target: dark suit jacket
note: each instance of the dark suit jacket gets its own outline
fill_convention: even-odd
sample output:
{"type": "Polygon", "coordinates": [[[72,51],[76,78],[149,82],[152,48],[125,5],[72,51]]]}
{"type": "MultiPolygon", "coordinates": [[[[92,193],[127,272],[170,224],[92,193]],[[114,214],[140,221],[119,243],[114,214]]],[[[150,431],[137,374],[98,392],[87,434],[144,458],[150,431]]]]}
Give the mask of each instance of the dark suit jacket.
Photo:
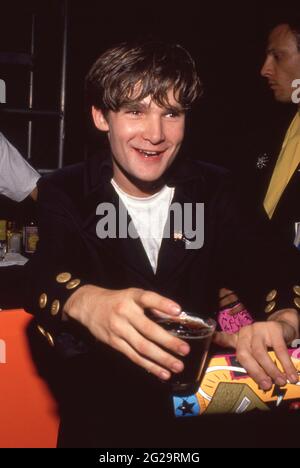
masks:
{"type": "Polygon", "coordinates": [[[62,320],[61,313],[52,315],[54,301],[60,301],[60,312],[65,301],[74,290],[67,290],[66,285],[56,282],[57,275],[63,272],[70,272],[73,279],[81,279],[81,285],[89,283],[112,289],[122,289],[134,287],[152,290],[178,301],[185,310],[206,316],[214,316],[217,310],[219,286],[225,286],[235,290],[246,305],[261,304],[256,310],[251,309],[257,319],[265,319],[265,295],[272,289],[278,289],[277,309],[292,306],[291,288],[295,281],[290,268],[293,261],[293,254],[271,237],[268,228],[254,213],[245,213],[227,172],[212,165],[178,159],[165,176],[165,183],[176,188],[174,200],[181,204],[191,203],[195,214],[196,203],[205,203],[205,239],[203,248],[196,250],[186,250],[184,241],[175,241],[173,226],[170,238],[163,239],[159,255],[157,274],[154,274],[139,239],[99,239],[96,234],[96,225],[99,219],[95,211],[100,202],[110,202],[118,207],[118,198],[111,184],[112,170],[110,161],[94,157],[86,163],[66,168],[53,176],[42,178],[39,183],[40,239],[37,253],[27,268],[28,286],[27,310],[33,313],[47,340],[65,357],[59,376],[62,383],[62,412],[64,445],[121,446],[145,446],[145,442],[166,445],[174,424],[168,386],[160,383],[119,353],[96,341],[77,323],[62,320]],[[41,307],[38,300],[42,294],[46,294],[41,307]],[[130,420],[132,432],[125,430],[130,420]]]}
{"type": "MultiPolygon", "coordinates": [[[[259,206],[263,212],[263,203],[277,160],[279,156],[286,132],[295,114],[295,106],[285,109],[280,106],[281,114],[275,115],[274,121],[270,122],[260,131],[247,136],[243,135],[243,139],[238,146],[242,147],[244,150],[236,160],[237,177],[240,179],[241,185],[240,189],[244,196],[248,199],[248,203],[259,206]]],[[[271,228],[278,233],[283,240],[293,244],[295,236],[295,223],[300,221],[300,166],[298,166],[284,192],[277,206],[271,221],[271,228]]]]}

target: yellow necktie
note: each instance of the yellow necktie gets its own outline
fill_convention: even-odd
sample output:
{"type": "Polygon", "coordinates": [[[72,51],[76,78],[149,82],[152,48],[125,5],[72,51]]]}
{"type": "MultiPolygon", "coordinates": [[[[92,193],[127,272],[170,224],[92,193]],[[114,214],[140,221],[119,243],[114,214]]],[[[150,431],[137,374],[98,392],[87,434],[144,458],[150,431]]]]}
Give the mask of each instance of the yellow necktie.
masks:
{"type": "Polygon", "coordinates": [[[287,132],[272,176],[264,202],[264,207],[270,219],[271,219],[278,203],[286,187],[300,162],[300,115],[298,111],[287,132]]]}

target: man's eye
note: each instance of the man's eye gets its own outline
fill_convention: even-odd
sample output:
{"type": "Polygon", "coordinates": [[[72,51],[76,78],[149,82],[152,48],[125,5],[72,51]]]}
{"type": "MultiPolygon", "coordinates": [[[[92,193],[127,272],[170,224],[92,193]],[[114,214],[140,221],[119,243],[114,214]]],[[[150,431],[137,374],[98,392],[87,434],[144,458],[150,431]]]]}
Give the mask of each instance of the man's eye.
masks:
{"type": "Polygon", "coordinates": [[[137,110],[129,110],[125,112],[130,115],[137,116],[141,115],[141,111],[137,110]]]}
{"type": "Polygon", "coordinates": [[[282,55],[277,53],[273,53],[273,58],[276,59],[274,60],[278,62],[282,59],[282,55]]]}
{"type": "Polygon", "coordinates": [[[166,115],[165,113],[166,117],[171,118],[175,118],[179,116],[180,115],[179,112],[169,111],[171,112],[167,112],[166,115]]]}

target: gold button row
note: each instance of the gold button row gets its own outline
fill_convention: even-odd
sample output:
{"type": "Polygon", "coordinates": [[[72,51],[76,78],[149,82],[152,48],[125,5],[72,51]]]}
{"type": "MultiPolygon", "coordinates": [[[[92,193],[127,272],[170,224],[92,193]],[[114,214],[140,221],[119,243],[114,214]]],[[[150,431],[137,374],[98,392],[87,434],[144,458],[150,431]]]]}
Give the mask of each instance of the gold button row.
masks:
{"type": "Polygon", "coordinates": [[[71,280],[72,276],[71,273],[67,272],[63,272],[58,275],[57,274],[56,281],[61,284],[66,284],[66,288],[69,290],[70,290],[74,289],[80,285],[81,281],[82,280],[76,279],[71,280]]]}
{"type": "Polygon", "coordinates": [[[81,281],[82,280],[76,279],[73,280],[68,282],[66,286],[67,289],[70,290],[74,289],[80,285],[81,281]]]}
{"type": "MultiPolygon", "coordinates": [[[[276,304],[275,300],[277,297],[278,293],[276,290],[272,290],[266,297],[266,301],[268,302],[267,308],[266,306],[265,311],[268,314],[272,312],[276,306],[276,304]]],[[[297,308],[300,309],[300,286],[298,285],[297,285],[293,287],[293,291],[297,297],[294,298],[294,303],[297,308]]]]}
{"type": "MultiPolygon", "coordinates": [[[[69,290],[72,290],[76,288],[81,284],[81,280],[79,279],[75,279],[71,280],[71,274],[67,272],[65,272],[60,274],[56,276],[56,281],[61,284],[66,284],[66,288],[69,290]]],[[[56,299],[52,302],[50,310],[51,310],[51,316],[55,316],[59,313],[60,309],[60,301],[56,299]]],[[[45,309],[47,305],[48,301],[48,297],[46,293],[42,293],[40,297],[39,298],[39,306],[41,309],[45,309]]]]}
{"type": "Polygon", "coordinates": [[[274,310],[276,306],[276,302],[274,301],[273,301],[269,303],[265,309],[265,313],[269,314],[274,310]]]}
{"type": "Polygon", "coordinates": [[[40,296],[39,301],[39,305],[41,309],[44,309],[46,307],[48,300],[48,298],[46,294],[44,293],[40,296]]]}
{"type": "Polygon", "coordinates": [[[58,300],[54,300],[51,306],[51,314],[52,316],[56,316],[59,312],[60,308],[60,301],[58,300]]]}
{"type": "Polygon", "coordinates": [[[61,284],[66,284],[66,288],[69,290],[75,289],[75,288],[79,286],[81,282],[79,279],[75,279],[71,280],[72,276],[71,273],[67,272],[63,272],[58,275],[57,274],[56,281],[61,284]]]}
{"type": "Polygon", "coordinates": [[[57,274],[56,281],[61,284],[62,284],[66,283],[71,280],[71,276],[72,277],[70,273],[66,272],[65,272],[63,273],[62,273],[58,275],[57,274]]]}
{"type": "Polygon", "coordinates": [[[300,296],[300,286],[296,285],[298,286],[294,286],[293,290],[296,295],[299,296],[300,296]]]}
{"type": "Polygon", "coordinates": [[[54,340],[51,334],[44,329],[44,328],[39,325],[37,325],[37,328],[40,334],[46,338],[50,346],[53,347],[55,346],[54,340]]]}
{"type": "Polygon", "coordinates": [[[268,302],[273,302],[275,298],[276,298],[278,294],[277,290],[273,290],[267,295],[266,300],[268,302]]]}

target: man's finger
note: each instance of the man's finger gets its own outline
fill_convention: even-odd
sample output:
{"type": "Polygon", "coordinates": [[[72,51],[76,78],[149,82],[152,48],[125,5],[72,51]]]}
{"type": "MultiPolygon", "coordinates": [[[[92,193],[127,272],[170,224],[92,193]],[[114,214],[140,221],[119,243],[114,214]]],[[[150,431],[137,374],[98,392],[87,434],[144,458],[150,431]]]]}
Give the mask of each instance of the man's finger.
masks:
{"type": "Polygon", "coordinates": [[[284,340],[281,335],[276,339],[276,343],[274,340],[273,348],[276,356],[279,360],[282,366],[284,371],[286,374],[289,381],[294,384],[298,383],[299,379],[297,370],[293,364],[286,345],[284,340]]]}
{"type": "Polygon", "coordinates": [[[176,337],[169,332],[165,330],[162,326],[156,323],[152,319],[148,318],[141,314],[136,314],[129,317],[129,321],[132,326],[144,337],[168,351],[175,353],[181,356],[185,356],[189,353],[190,349],[189,345],[183,340],[176,337]]]}
{"type": "Polygon", "coordinates": [[[156,309],[163,313],[176,316],[180,314],[182,310],[179,304],[156,293],[149,291],[143,291],[137,290],[135,298],[137,304],[144,309],[156,309]]]}
{"type": "MultiPolygon", "coordinates": [[[[160,369],[166,370],[169,372],[177,373],[182,371],[184,367],[183,363],[173,355],[168,353],[168,352],[145,338],[132,327],[128,327],[121,340],[127,343],[131,350],[131,358],[136,363],[145,367],[146,361],[150,361],[151,363],[156,365],[160,369]]],[[[120,337],[116,337],[114,341],[114,347],[120,346],[120,337]]],[[[147,366],[147,370],[157,375],[157,371],[150,370],[148,362],[147,366]]],[[[121,350],[125,349],[123,342],[121,350]]],[[[125,348],[129,351],[129,348],[125,348]]]]}
{"type": "Polygon", "coordinates": [[[154,375],[160,379],[165,381],[169,380],[171,376],[171,372],[148,359],[138,353],[129,343],[119,337],[115,347],[117,349],[130,359],[134,363],[139,366],[143,368],[148,372],[154,375]]]}
{"type": "Polygon", "coordinates": [[[285,386],[287,382],[287,379],[285,374],[281,372],[272,360],[269,354],[268,355],[268,350],[266,345],[263,341],[262,337],[258,335],[253,338],[252,348],[252,352],[253,356],[261,367],[263,368],[267,375],[271,377],[275,384],[279,386],[285,386]]]}
{"type": "Polygon", "coordinates": [[[158,318],[165,319],[169,319],[175,316],[168,314],[162,312],[157,309],[153,308],[150,309],[150,310],[154,317],[154,319],[158,318]]]}
{"type": "Polygon", "coordinates": [[[266,391],[271,389],[272,385],[272,381],[271,379],[253,356],[253,352],[251,348],[251,337],[247,335],[245,336],[240,336],[238,342],[236,356],[238,361],[247,371],[249,376],[254,379],[261,389],[266,391]]]}

